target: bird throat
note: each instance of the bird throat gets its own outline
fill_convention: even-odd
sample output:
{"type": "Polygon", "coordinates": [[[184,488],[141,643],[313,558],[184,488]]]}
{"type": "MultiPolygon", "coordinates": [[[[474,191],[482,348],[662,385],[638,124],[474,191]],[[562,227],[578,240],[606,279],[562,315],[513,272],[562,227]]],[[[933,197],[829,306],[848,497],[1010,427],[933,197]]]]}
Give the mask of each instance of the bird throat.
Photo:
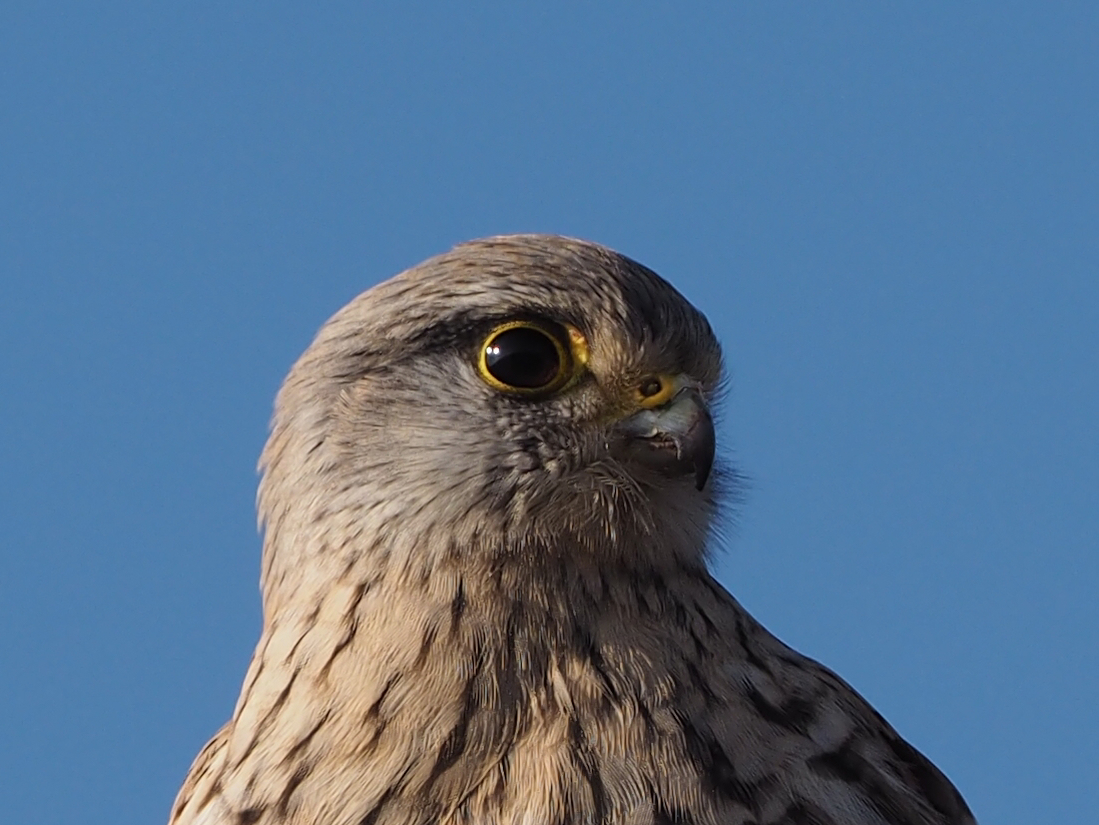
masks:
{"type": "Polygon", "coordinates": [[[694,652],[713,626],[686,595],[706,571],[679,571],[670,576],[621,569],[608,572],[596,565],[520,564],[517,559],[473,568],[458,556],[423,576],[395,574],[340,580],[298,611],[280,610],[279,620],[266,628],[227,735],[222,786],[232,810],[285,810],[288,822],[448,823],[521,821],[521,811],[542,810],[538,821],[576,822],[568,812],[646,804],[629,789],[629,776],[652,776],[689,756],[665,751],[662,764],[643,765],[661,728],[675,729],[674,700],[689,678],[686,651],[694,652]],[[288,785],[257,781],[273,772],[285,772],[288,785]],[[280,798],[262,798],[262,787],[283,787],[280,798]],[[323,798],[325,810],[314,815],[307,809],[323,798]],[[603,775],[617,763],[616,785],[603,775]]]}

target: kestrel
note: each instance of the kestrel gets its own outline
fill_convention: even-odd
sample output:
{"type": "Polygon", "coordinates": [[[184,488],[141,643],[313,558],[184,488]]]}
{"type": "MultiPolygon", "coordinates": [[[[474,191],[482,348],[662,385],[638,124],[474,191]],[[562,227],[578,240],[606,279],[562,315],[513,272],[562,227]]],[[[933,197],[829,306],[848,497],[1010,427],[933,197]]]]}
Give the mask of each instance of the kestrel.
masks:
{"type": "Polygon", "coordinates": [[[711,406],[723,372],[720,347],[705,317],[653,271],[602,246],[562,237],[518,234],[463,244],[361,294],[327,323],[291,371],[278,396],[261,467],[263,631],[231,720],[199,754],[170,814],[173,825],[830,825],[965,825],[974,819],[953,785],[838,676],[766,632],[706,570],[715,514],[735,474],[716,464],[711,406]]]}

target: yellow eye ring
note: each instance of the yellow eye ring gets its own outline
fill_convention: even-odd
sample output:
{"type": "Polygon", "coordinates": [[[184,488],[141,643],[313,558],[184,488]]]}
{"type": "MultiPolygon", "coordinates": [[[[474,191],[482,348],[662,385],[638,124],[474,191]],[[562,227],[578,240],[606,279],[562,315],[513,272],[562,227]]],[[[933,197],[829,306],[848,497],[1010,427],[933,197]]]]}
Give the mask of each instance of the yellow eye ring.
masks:
{"type": "Polygon", "coordinates": [[[564,328],[552,322],[518,320],[504,323],[495,327],[483,341],[477,357],[477,368],[482,379],[495,389],[515,395],[544,395],[559,390],[578,374],[586,360],[586,348],[579,332],[564,328]]]}

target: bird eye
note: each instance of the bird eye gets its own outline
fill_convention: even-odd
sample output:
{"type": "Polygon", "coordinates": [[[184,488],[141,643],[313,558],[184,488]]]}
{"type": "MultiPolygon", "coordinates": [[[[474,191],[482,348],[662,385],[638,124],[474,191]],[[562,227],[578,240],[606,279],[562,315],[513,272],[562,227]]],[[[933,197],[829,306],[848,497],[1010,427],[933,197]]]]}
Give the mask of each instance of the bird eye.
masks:
{"type": "Polygon", "coordinates": [[[572,363],[563,330],[524,321],[505,324],[495,329],[484,342],[479,361],[480,372],[487,383],[499,389],[519,393],[546,392],[559,387],[571,375],[572,363]]]}

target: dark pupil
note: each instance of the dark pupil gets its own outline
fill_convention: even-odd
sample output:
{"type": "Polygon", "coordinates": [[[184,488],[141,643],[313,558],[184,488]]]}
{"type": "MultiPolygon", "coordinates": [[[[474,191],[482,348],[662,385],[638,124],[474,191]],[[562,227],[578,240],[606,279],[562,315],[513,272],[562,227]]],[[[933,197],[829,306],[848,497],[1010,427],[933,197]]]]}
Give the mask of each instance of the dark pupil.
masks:
{"type": "Polygon", "coordinates": [[[554,343],[544,332],[530,328],[520,327],[501,332],[486,345],[485,365],[489,373],[501,383],[517,388],[536,389],[550,385],[558,375],[560,364],[560,356],[554,343]]]}

